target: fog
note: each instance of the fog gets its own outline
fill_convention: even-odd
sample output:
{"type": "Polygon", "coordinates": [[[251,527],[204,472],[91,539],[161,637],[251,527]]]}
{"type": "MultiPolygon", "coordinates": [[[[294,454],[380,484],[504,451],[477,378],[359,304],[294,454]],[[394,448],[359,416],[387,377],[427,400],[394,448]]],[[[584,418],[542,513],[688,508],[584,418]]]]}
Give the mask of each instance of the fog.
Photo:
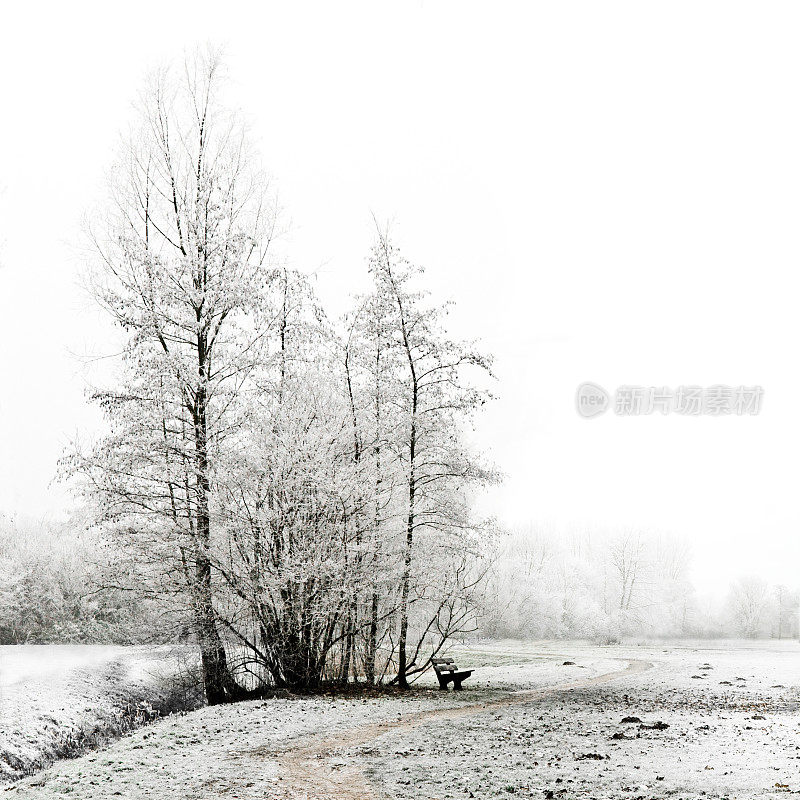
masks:
{"type": "Polygon", "coordinates": [[[437,296],[453,298],[452,326],[496,355],[496,400],[477,421],[473,442],[507,475],[504,484],[487,492],[481,505],[511,529],[540,525],[662,531],[691,541],[693,584],[721,599],[742,574],[794,585],[798,551],[796,399],[800,389],[792,363],[798,332],[794,309],[799,113],[790,101],[798,56],[790,23],[797,10],[783,3],[766,11],[726,5],[680,6],[691,17],[624,3],[602,9],[581,3],[579,19],[566,6],[465,14],[448,3],[316,10],[312,24],[300,9],[248,9],[244,26],[227,6],[191,16],[146,3],[124,20],[125,36],[98,35],[112,20],[108,9],[79,16],[53,8],[44,27],[35,8],[14,8],[1,36],[3,74],[2,105],[13,121],[0,130],[0,339],[5,367],[0,405],[0,506],[6,515],[60,518],[71,501],[63,486],[51,482],[68,441],[102,428],[85,395],[106,362],[89,361],[116,352],[115,334],[80,287],[85,258],[82,220],[102,201],[107,171],[147,70],[210,37],[227,47],[230,101],[244,108],[284,210],[287,233],[279,246],[291,265],[315,275],[317,289],[333,316],[365,285],[365,259],[373,231],[372,214],[390,221],[407,257],[426,267],[426,280],[437,296]],[[586,380],[606,387],[757,384],[764,387],[763,410],[755,417],[578,417],[573,393],[586,380]]]}

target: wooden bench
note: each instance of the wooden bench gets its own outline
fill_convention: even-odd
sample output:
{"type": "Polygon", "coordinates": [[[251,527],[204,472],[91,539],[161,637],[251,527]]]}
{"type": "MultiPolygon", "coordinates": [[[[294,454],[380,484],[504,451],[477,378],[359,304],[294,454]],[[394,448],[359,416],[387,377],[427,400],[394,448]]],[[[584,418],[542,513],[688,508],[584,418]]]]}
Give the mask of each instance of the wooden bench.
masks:
{"type": "Polygon", "coordinates": [[[473,670],[458,670],[452,658],[444,658],[440,659],[434,658],[432,662],[435,671],[439,682],[440,689],[446,691],[450,682],[452,682],[454,690],[462,690],[462,681],[471,676],[473,670]]]}

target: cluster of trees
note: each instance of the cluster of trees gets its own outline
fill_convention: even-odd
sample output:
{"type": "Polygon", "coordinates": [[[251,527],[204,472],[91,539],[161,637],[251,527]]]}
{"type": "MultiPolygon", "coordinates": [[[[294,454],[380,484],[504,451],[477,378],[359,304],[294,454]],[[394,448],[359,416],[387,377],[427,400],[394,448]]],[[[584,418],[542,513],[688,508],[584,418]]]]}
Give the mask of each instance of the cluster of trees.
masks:
{"type": "Polygon", "coordinates": [[[55,523],[4,517],[0,514],[0,645],[27,643],[74,642],[87,643],[130,643],[152,639],[150,631],[151,611],[119,591],[95,589],[99,561],[111,558],[98,531],[88,530],[81,520],[55,523]]]}
{"type": "Polygon", "coordinates": [[[488,590],[497,600],[482,620],[481,631],[488,636],[531,638],[593,638],[602,642],[615,642],[627,636],[688,637],[797,638],[800,601],[798,593],[783,586],[772,586],[758,578],[742,578],[733,583],[723,602],[701,598],[690,580],[691,550],[687,542],[671,535],[648,535],[633,531],[618,532],[578,531],[557,533],[531,529],[507,537],[493,566],[488,590]]]}
{"type": "MultiPolygon", "coordinates": [[[[650,537],[633,534],[548,534],[531,530],[504,537],[492,556],[483,549],[481,575],[490,566],[481,591],[472,592],[470,624],[479,621],[476,635],[523,638],[592,638],[609,642],[632,636],[776,639],[797,639],[800,634],[800,593],[781,584],[772,585],[758,577],[742,577],[732,583],[726,596],[702,599],[688,580],[689,549],[686,543],[669,536],[650,537]]],[[[172,608],[141,586],[138,566],[121,557],[116,540],[109,540],[102,529],[88,527],[82,516],[59,522],[0,517],[0,644],[59,642],[108,643],[172,642],[191,631],[184,608],[172,608]],[[127,580],[120,581],[119,569],[129,568],[127,580]],[[108,581],[110,564],[114,564],[114,580],[108,581]]],[[[364,662],[370,637],[356,634],[347,662],[354,668],[364,662]]],[[[364,619],[372,619],[372,581],[361,593],[370,597],[364,619]]],[[[341,640],[331,662],[341,664],[343,644],[341,640]]]]}
{"type": "Polygon", "coordinates": [[[689,552],[685,544],[671,537],[645,537],[633,532],[606,535],[581,531],[558,534],[534,529],[509,536],[493,569],[492,589],[499,599],[495,613],[485,621],[485,630],[489,635],[552,638],[589,636],[609,641],[640,631],[676,633],[685,629],[694,592],[688,580],[689,552]]]}
{"type": "Polygon", "coordinates": [[[741,577],[732,584],[722,611],[712,612],[712,624],[715,617],[718,621],[716,627],[724,633],[730,632],[743,638],[798,638],[800,634],[800,593],[781,584],[771,585],[764,580],[755,576],[741,577]]]}
{"type": "Polygon", "coordinates": [[[446,307],[435,305],[420,287],[421,271],[402,257],[385,231],[378,231],[368,262],[372,288],[341,322],[329,322],[304,275],[273,259],[276,209],[240,119],[219,105],[220,65],[214,55],[191,58],[177,78],[168,70],[157,74],[142,96],[138,122],[114,171],[107,214],[95,220],[92,235],[99,257],[91,277],[92,292],[124,334],[124,353],[114,385],[95,394],[109,421],[109,434],[88,447],[76,447],[65,461],[66,473],[76,478],[117,556],[102,583],[155,601],[199,643],[208,702],[230,701],[264,685],[311,687],[327,680],[395,683],[404,688],[451,636],[475,628],[492,529],[470,516],[470,487],[493,479],[462,443],[464,428],[489,395],[480,387],[491,363],[470,345],[447,336],[446,307]]]}
{"type": "Polygon", "coordinates": [[[739,580],[721,610],[700,604],[688,579],[689,547],[668,536],[521,533],[498,540],[492,523],[475,519],[469,502],[473,489],[498,477],[469,452],[463,435],[485,400],[491,362],[471,345],[447,334],[447,310],[422,290],[422,271],[402,257],[386,231],[378,229],[367,262],[371,286],[337,322],[327,318],[306,276],[275,259],[277,212],[241,121],[218,104],[220,62],[212,56],[191,59],[180,73],[159,72],[142,96],[139,117],[112,175],[110,201],[92,228],[98,258],[91,274],[91,291],[117,324],[124,346],[113,383],[93,395],[108,419],[108,433],[86,446],[76,446],[64,460],[64,471],[81,489],[92,521],[57,528],[0,519],[0,642],[194,640],[199,645],[205,691],[210,704],[234,700],[267,686],[312,687],[327,681],[408,684],[454,636],[476,631],[488,636],[548,638],[592,636],[607,642],[626,636],[797,636],[798,595],[756,580],[739,580]]]}

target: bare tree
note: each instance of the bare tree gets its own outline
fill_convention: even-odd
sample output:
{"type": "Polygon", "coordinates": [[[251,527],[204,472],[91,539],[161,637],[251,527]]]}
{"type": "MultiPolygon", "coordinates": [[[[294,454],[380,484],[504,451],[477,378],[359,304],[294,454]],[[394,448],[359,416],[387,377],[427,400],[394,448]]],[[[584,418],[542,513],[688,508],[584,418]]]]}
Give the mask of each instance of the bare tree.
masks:
{"type": "Polygon", "coordinates": [[[440,536],[444,542],[471,527],[451,493],[453,487],[493,479],[464,449],[460,440],[460,426],[487,398],[488,394],[465,382],[464,371],[468,366],[490,373],[490,360],[468,345],[448,340],[442,325],[443,307],[429,307],[425,294],[414,290],[410,283],[421,272],[400,256],[387,234],[379,231],[370,264],[376,287],[376,295],[396,356],[402,364],[397,402],[403,419],[398,451],[403,461],[406,488],[404,510],[405,533],[399,614],[397,683],[402,687],[408,687],[407,674],[415,664],[416,652],[410,660],[408,639],[415,538],[420,530],[440,536]]]}
{"type": "Polygon", "coordinates": [[[630,611],[633,607],[635,594],[642,579],[644,564],[644,543],[640,535],[630,532],[626,532],[612,539],[609,548],[610,561],[616,575],[618,590],[618,610],[623,611],[630,611]]]}
{"type": "Polygon", "coordinates": [[[795,636],[798,629],[798,610],[800,604],[797,592],[789,589],[780,583],[773,588],[775,617],[775,634],[778,639],[795,636]]]}
{"type": "Polygon", "coordinates": [[[275,276],[265,263],[275,224],[275,212],[267,191],[267,183],[249,147],[243,123],[218,103],[222,65],[214,52],[190,55],[180,69],[163,69],[153,76],[140,100],[137,124],[125,143],[120,161],[112,175],[110,199],[106,219],[95,219],[91,233],[100,257],[90,288],[126,336],[122,375],[116,388],[95,395],[109,416],[113,433],[87,454],[78,454],[72,466],[89,479],[88,487],[102,501],[105,521],[115,523],[121,542],[151,566],[154,591],[188,597],[200,646],[206,693],[210,704],[232,699],[237,691],[229,671],[214,602],[213,512],[216,463],[245,412],[248,382],[264,356],[261,347],[273,313],[268,294],[275,276]]]}
{"type": "Polygon", "coordinates": [[[268,684],[307,688],[328,680],[378,682],[393,674],[403,687],[454,634],[473,628],[485,572],[484,538],[491,530],[471,521],[466,486],[492,478],[463,447],[463,426],[487,395],[461,380],[466,366],[488,371],[489,360],[444,335],[441,308],[432,308],[407,284],[417,274],[381,236],[370,261],[376,289],[361,301],[342,339],[328,322],[305,276],[266,260],[275,230],[275,210],[240,120],[219,105],[220,63],[214,53],[190,57],[178,75],[168,69],[157,74],[142,97],[139,119],[113,175],[109,212],[92,227],[98,258],[90,289],[122,330],[124,353],[115,385],[94,395],[108,415],[110,433],[88,450],[77,448],[68,463],[101,509],[101,521],[131,565],[132,587],[190,617],[199,646],[208,703],[232,701],[268,684]],[[414,563],[421,545],[426,558],[414,563]]]}
{"type": "Polygon", "coordinates": [[[756,638],[761,633],[769,602],[769,591],[767,585],[763,580],[753,577],[742,577],[733,584],[728,602],[734,625],[738,634],[747,638],[756,638]]]}

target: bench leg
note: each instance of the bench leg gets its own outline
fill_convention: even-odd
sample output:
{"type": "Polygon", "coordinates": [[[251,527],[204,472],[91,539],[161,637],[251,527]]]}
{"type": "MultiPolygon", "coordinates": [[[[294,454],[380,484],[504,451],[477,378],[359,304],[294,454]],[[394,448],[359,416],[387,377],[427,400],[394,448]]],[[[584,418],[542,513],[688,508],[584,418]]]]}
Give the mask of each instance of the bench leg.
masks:
{"type": "Polygon", "coordinates": [[[462,690],[462,679],[454,679],[453,683],[454,685],[454,691],[458,691],[462,690]]]}

